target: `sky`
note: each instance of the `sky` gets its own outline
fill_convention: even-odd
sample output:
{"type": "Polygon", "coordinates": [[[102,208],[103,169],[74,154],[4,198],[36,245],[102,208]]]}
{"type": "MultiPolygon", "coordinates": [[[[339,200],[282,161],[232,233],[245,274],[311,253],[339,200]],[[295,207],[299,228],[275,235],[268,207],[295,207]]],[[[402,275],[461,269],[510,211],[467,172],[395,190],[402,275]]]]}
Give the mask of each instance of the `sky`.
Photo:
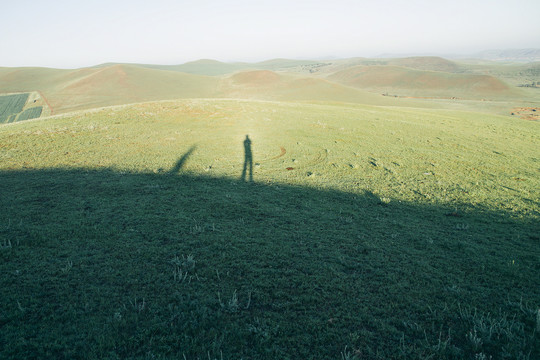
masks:
{"type": "Polygon", "coordinates": [[[276,58],[307,59],[342,58],[359,56],[374,57],[385,54],[428,55],[446,55],[471,54],[482,50],[540,48],[540,0],[534,0],[334,0],[330,1],[278,0],[192,0],[47,0],[11,0],[1,5],[0,67],[36,66],[63,68],[80,68],[108,62],[160,64],[179,64],[199,59],[213,59],[226,62],[241,61],[253,62],[276,58]]]}

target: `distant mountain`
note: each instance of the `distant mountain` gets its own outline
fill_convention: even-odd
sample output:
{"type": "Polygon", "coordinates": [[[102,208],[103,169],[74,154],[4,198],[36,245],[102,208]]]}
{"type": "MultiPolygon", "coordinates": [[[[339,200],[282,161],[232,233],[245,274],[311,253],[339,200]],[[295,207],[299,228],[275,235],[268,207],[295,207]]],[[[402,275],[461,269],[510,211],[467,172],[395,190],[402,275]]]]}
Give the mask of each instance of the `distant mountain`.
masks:
{"type": "Polygon", "coordinates": [[[488,50],[480,52],[471,56],[471,57],[480,59],[485,60],[498,61],[521,62],[531,62],[540,61],[540,49],[509,49],[505,50],[488,50]]]}
{"type": "Polygon", "coordinates": [[[174,71],[198,75],[217,76],[232,73],[236,71],[242,70],[250,67],[250,64],[244,63],[226,63],[209,59],[200,59],[202,60],[193,61],[178,65],[164,65],[142,64],[138,65],[148,68],[163,70],[174,71]]]}
{"type": "Polygon", "coordinates": [[[453,73],[464,72],[461,66],[454,62],[440,57],[430,56],[415,56],[417,57],[412,57],[389,59],[387,61],[388,65],[400,66],[413,69],[431,71],[440,71],[453,73]]]}
{"type": "Polygon", "coordinates": [[[181,72],[199,75],[216,76],[230,74],[238,71],[251,70],[269,70],[273,71],[288,70],[292,70],[298,67],[314,65],[320,63],[316,61],[306,60],[275,59],[254,63],[245,63],[241,62],[227,63],[209,59],[201,59],[198,60],[178,65],[163,65],[139,64],[139,66],[156,69],[181,72]]]}
{"type": "Polygon", "coordinates": [[[290,70],[297,67],[307,66],[319,64],[319,61],[307,60],[299,60],[283,59],[279,58],[277,59],[273,59],[260,62],[253,64],[256,69],[260,69],[276,71],[283,70],[290,70]]]}

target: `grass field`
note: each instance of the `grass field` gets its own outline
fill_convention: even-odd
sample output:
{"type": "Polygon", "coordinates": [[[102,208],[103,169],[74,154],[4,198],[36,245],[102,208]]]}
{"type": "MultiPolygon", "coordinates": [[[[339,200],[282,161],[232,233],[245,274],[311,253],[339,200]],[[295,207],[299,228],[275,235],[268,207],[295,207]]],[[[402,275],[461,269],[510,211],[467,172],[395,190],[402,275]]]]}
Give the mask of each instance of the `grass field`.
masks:
{"type": "Polygon", "coordinates": [[[40,117],[42,112],[42,107],[40,106],[36,106],[38,107],[32,107],[28,108],[19,114],[17,121],[21,121],[31,119],[39,118],[40,117]]]}
{"type": "Polygon", "coordinates": [[[12,123],[13,115],[18,116],[16,115],[22,111],[27,101],[29,95],[27,92],[22,94],[13,94],[0,96],[0,124],[10,122],[12,123]]]}
{"type": "Polygon", "coordinates": [[[36,93],[22,93],[18,94],[0,95],[0,124],[26,120],[40,117],[43,111],[43,107],[35,105],[40,100],[38,94],[36,100],[36,93]]]}
{"type": "Polygon", "coordinates": [[[308,61],[277,59],[256,63],[224,63],[212,60],[201,60],[179,65],[105,64],[93,67],[72,70],[39,68],[0,68],[0,93],[27,92],[39,93],[39,102],[33,105],[43,107],[43,116],[108,106],[150,101],[196,98],[231,98],[279,101],[330,101],[378,105],[445,108],[453,110],[466,110],[509,115],[515,106],[528,107],[537,106],[540,100],[539,88],[526,88],[519,85],[540,81],[538,62],[524,65],[456,62],[436,57],[412,57],[397,59],[374,59],[356,58],[327,61],[308,61]],[[267,81],[270,77],[276,78],[272,84],[267,81]]]}
{"type": "Polygon", "coordinates": [[[243,100],[192,99],[119,106],[0,126],[0,180],[2,184],[0,233],[0,344],[1,358],[304,359],[537,359],[540,355],[540,183],[538,122],[478,112],[334,103],[309,103],[243,100]],[[240,177],[249,157],[243,142],[247,134],[250,138],[254,181],[240,177]]]}

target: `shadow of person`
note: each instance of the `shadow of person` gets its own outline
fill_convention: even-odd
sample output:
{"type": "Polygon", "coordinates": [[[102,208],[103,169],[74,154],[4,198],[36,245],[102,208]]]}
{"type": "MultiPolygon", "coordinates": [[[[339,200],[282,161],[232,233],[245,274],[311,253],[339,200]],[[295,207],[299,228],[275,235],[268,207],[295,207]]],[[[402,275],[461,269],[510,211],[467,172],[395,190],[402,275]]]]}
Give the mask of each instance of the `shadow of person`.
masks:
{"type": "Polygon", "coordinates": [[[244,162],[243,169],[241,177],[241,180],[246,181],[246,176],[249,176],[249,181],[253,183],[253,159],[251,145],[251,141],[248,135],[246,135],[246,137],[243,143],[244,145],[244,162]]]}
{"type": "Polygon", "coordinates": [[[175,174],[179,172],[182,168],[189,157],[193,152],[196,148],[196,146],[194,145],[177,161],[175,165],[169,172],[169,174],[175,174]]]}

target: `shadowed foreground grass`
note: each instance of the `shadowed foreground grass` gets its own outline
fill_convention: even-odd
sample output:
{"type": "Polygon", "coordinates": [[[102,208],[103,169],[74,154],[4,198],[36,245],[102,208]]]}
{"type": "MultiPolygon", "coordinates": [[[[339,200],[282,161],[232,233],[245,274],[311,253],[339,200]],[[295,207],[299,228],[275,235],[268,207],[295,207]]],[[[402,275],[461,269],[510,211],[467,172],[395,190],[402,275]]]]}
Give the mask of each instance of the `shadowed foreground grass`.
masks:
{"type": "Polygon", "coordinates": [[[368,192],[359,194],[284,185],[266,185],[215,177],[92,170],[53,169],[0,171],[2,187],[0,229],[0,358],[345,359],[433,358],[442,359],[532,359],[540,357],[540,250],[538,217],[514,218],[500,211],[461,210],[382,199],[368,192]]]}

